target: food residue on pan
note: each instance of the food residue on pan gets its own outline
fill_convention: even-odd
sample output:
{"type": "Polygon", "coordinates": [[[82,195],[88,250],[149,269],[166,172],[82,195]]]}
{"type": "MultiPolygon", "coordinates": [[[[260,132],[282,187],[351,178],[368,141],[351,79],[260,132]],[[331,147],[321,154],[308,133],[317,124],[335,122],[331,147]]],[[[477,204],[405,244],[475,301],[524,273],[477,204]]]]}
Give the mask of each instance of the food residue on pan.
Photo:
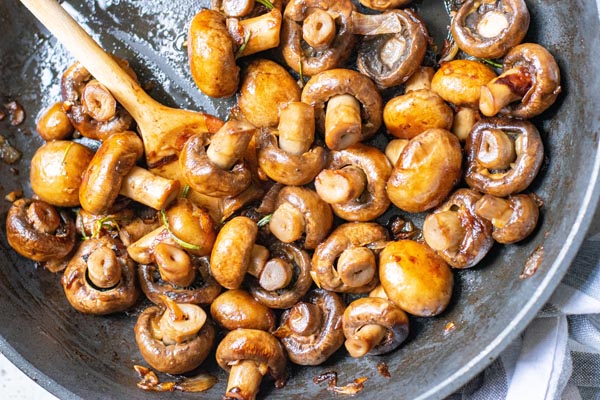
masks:
{"type": "Polygon", "coordinates": [[[544,254],[544,249],[543,245],[539,245],[527,259],[525,263],[524,267],[519,277],[521,279],[525,279],[533,276],[538,269],[541,264],[543,260],[544,254]]]}
{"type": "Polygon", "coordinates": [[[342,386],[337,386],[337,373],[331,370],[319,375],[312,379],[314,383],[318,384],[324,381],[328,381],[328,385],[327,390],[334,393],[338,394],[342,394],[353,395],[358,393],[364,389],[364,383],[369,379],[365,376],[357,378],[352,382],[346,385],[342,386]]]}

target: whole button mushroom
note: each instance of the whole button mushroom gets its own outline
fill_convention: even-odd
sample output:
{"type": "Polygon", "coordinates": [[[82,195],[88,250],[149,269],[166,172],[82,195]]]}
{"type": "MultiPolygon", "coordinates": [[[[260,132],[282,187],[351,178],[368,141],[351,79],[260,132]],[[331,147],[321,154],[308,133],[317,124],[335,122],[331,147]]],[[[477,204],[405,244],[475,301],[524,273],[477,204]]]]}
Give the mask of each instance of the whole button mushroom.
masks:
{"type": "Polygon", "coordinates": [[[473,109],[478,109],[480,100],[481,88],[495,78],[496,74],[493,69],[480,62],[472,60],[464,60],[460,59],[442,63],[440,67],[434,75],[431,84],[431,89],[442,97],[446,101],[455,105],[469,107],[473,109]]]}
{"type": "Polygon", "coordinates": [[[470,189],[459,189],[451,195],[447,201],[426,217],[422,230],[426,243],[440,255],[452,267],[462,269],[474,266],[488,253],[494,242],[492,235],[492,226],[489,221],[479,216],[476,212],[476,204],[481,197],[480,193],[470,189]]]}
{"type": "Polygon", "coordinates": [[[67,139],[72,135],[74,128],[63,107],[63,102],[56,102],[42,112],[36,124],[36,129],[38,133],[45,141],[58,140],[63,140],[67,139]]]}
{"type": "Polygon", "coordinates": [[[395,9],[386,11],[381,14],[368,15],[354,12],[353,17],[352,29],[353,33],[364,36],[358,47],[357,64],[359,71],[371,78],[380,88],[387,88],[402,84],[419,68],[425,55],[430,39],[424,23],[412,10],[399,10],[395,9]]]}
{"type": "Polygon", "coordinates": [[[510,49],[522,42],[528,30],[530,22],[530,16],[525,0],[504,0],[500,2],[483,2],[475,0],[468,0],[460,8],[453,18],[451,24],[452,35],[459,48],[471,56],[490,59],[503,57],[510,49]]]}
{"type": "Polygon", "coordinates": [[[361,357],[367,355],[378,355],[387,353],[395,349],[407,338],[409,331],[409,323],[407,314],[387,299],[376,297],[366,297],[352,301],[345,310],[342,321],[344,334],[346,338],[345,346],[352,357],[361,357]]]}
{"type": "Polygon", "coordinates": [[[513,47],[503,59],[503,71],[501,75],[487,83],[481,90],[481,97],[479,103],[480,111],[486,116],[493,116],[498,113],[508,116],[523,119],[528,119],[540,114],[552,105],[561,91],[560,80],[560,70],[552,54],[542,46],[532,43],[526,43],[513,47]]]}
{"type": "Polygon", "coordinates": [[[262,59],[255,59],[243,69],[242,81],[238,97],[238,105],[243,115],[250,123],[259,128],[264,127],[276,127],[279,120],[279,107],[290,102],[296,102],[300,100],[301,90],[295,80],[286,69],[272,60],[262,59]]]}
{"type": "Polygon", "coordinates": [[[304,238],[302,246],[306,249],[314,249],[328,234],[333,224],[333,214],[329,205],[320,198],[316,192],[308,188],[296,186],[286,186],[278,193],[274,211],[269,224],[269,228],[271,232],[276,238],[285,243],[291,243],[304,238]]]}
{"type": "Polygon", "coordinates": [[[352,17],[354,6],[350,0],[290,0],[286,6],[283,16],[281,37],[283,57],[288,66],[298,73],[308,76],[312,76],[324,71],[339,67],[348,59],[352,52],[357,38],[351,31],[352,17]]]}
{"type": "Polygon", "coordinates": [[[236,329],[228,333],[219,344],[216,351],[216,360],[220,367],[229,372],[229,378],[225,395],[226,398],[249,399],[255,399],[260,387],[263,376],[269,374],[274,378],[276,387],[281,387],[287,379],[285,354],[278,340],[272,335],[264,331],[251,329],[236,329]]]}
{"type": "Polygon", "coordinates": [[[360,4],[366,7],[376,10],[380,11],[384,11],[397,8],[402,7],[410,3],[413,0],[359,0],[360,4]]]}
{"type": "Polygon", "coordinates": [[[75,225],[73,221],[65,211],[60,211],[48,203],[38,200],[22,198],[14,202],[9,209],[6,219],[6,237],[10,246],[21,255],[29,259],[40,262],[63,259],[70,254],[75,245],[75,225]]]}
{"type": "Polygon", "coordinates": [[[382,98],[375,85],[371,79],[356,71],[339,68],[325,71],[313,76],[306,84],[302,92],[302,101],[314,107],[317,126],[317,130],[324,133],[327,147],[333,150],[340,150],[367,139],[374,135],[381,125],[383,104],[382,98]]]}
{"type": "Polygon", "coordinates": [[[443,259],[439,256],[427,245],[410,240],[402,240],[389,243],[380,253],[379,260],[380,269],[379,273],[382,287],[390,300],[403,310],[413,315],[426,317],[438,315],[445,310],[451,298],[453,287],[453,276],[450,268],[443,259]]]}
{"type": "Polygon", "coordinates": [[[362,293],[369,292],[378,285],[377,262],[377,254],[368,247],[384,243],[389,239],[387,231],[383,226],[373,222],[356,222],[339,225],[322,243],[318,245],[313,255],[311,275],[317,286],[331,291],[347,293],[362,293]]]}
{"type": "Polygon", "coordinates": [[[521,194],[509,196],[505,199],[486,194],[479,199],[475,205],[475,211],[477,215],[490,221],[493,226],[492,236],[497,242],[507,244],[514,243],[523,240],[532,233],[536,226],[539,216],[539,209],[538,205],[532,196],[527,194],[521,194]]]}
{"type": "Polygon", "coordinates": [[[290,360],[294,363],[300,365],[320,365],[342,346],[345,337],[341,328],[344,304],[336,293],[321,289],[316,289],[308,293],[304,301],[300,301],[282,314],[280,325],[275,334],[279,339],[286,351],[290,360]]]}
{"type": "Polygon", "coordinates": [[[232,330],[240,328],[251,329],[256,329],[271,332],[275,329],[275,317],[271,309],[260,303],[256,300],[246,291],[239,289],[232,289],[224,292],[217,297],[210,306],[210,312],[212,317],[219,325],[228,330],[232,330]]]}
{"type": "Polygon", "coordinates": [[[79,196],[79,190],[85,171],[94,155],[93,151],[81,144],[74,142],[62,140],[48,142],[37,149],[31,160],[30,169],[30,181],[32,190],[38,198],[52,205],[62,207],[76,207],[80,205],[79,196]]]}
{"type": "Polygon", "coordinates": [[[65,269],[61,282],[68,301],[78,311],[88,314],[101,315],[124,311],[134,305],[138,298],[140,293],[136,280],[135,262],[128,255],[125,247],[118,240],[105,236],[95,239],[88,239],[81,244],[65,269]]]}
{"type": "Polygon", "coordinates": [[[387,194],[392,203],[401,209],[410,212],[422,212],[437,206],[444,200],[461,177],[462,163],[462,151],[458,139],[451,133],[442,129],[429,129],[410,140],[402,150],[387,183],[387,194]]]}
{"type": "Polygon", "coordinates": [[[251,185],[251,173],[244,160],[244,155],[249,143],[256,131],[255,127],[245,122],[231,120],[225,123],[209,140],[208,134],[194,134],[186,141],[179,158],[179,164],[183,179],[193,190],[206,196],[221,197],[235,196],[251,185]]]}
{"type": "Polygon", "coordinates": [[[467,161],[465,180],[469,186],[479,191],[499,197],[503,197],[523,191],[530,185],[540,169],[544,155],[544,148],[539,132],[533,124],[527,121],[522,121],[506,118],[495,117],[481,120],[475,124],[468,138],[465,146],[467,161]]]}
{"type": "Polygon", "coordinates": [[[376,148],[361,144],[356,144],[343,150],[330,152],[330,161],[326,169],[321,171],[315,180],[315,188],[320,197],[331,205],[333,212],[338,216],[348,221],[370,221],[380,216],[388,209],[390,202],[386,192],[386,183],[392,172],[392,165],[384,154],[376,148]]]}
{"type": "Polygon", "coordinates": [[[156,306],[152,306],[144,310],[138,318],[134,328],[136,342],[140,352],[148,364],[158,371],[170,374],[180,374],[191,371],[201,365],[211,351],[215,337],[215,329],[207,318],[206,314],[203,309],[196,305],[190,304],[179,304],[170,300],[166,300],[166,309],[162,309],[156,306]]]}
{"type": "Polygon", "coordinates": [[[143,156],[143,143],[136,133],[131,131],[126,131],[113,134],[102,143],[90,162],[83,176],[79,190],[79,198],[82,208],[93,214],[100,214],[108,212],[119,194],[137,201],[155,209],[163,209],[175,199],[179,192],[180,185],[178,181],[160,177],[134,164],[143,156]]]}

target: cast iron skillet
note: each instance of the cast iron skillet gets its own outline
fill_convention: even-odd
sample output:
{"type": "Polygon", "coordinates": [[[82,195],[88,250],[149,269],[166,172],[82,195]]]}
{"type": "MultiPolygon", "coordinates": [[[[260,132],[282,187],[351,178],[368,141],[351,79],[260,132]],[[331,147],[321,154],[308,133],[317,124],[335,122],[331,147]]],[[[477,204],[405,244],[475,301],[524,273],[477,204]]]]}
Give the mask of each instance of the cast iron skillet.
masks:
{"type": "MultiPolygon", "coordinates": [[[[531,188],[545,201],[541,222],[533,237],[523,243],[507,247],[496,246],[478,268],[456,272],[456,288],[450,308],[435,319],[412,319],[412,335],[404,346],[390,355],[351,360],[342,351],[320,367],[294,368],[286,388],[277,391],[269,380],[262,385],[260,396],[274,398],[331,398],[323,385],[312,384],[312,378],[330,369],[338,371],[340,385],[364,375],[369,378],[358,398],[385,398],[404,399],[443,398],[466,383],[492,361],[526,326],[549,297],[573,259],[591,221],[600,190],[598,180],[600,157],[598,150],[600,79],[600,64],[595,60],[600,51],[599,20],[595,0],[528,0],[533,22],[526,40],[543,44],[555,55],[563,73],[562,93],[556,105],[534,121],[543,134],[547,157],[541,172],[531,188]],[[536,272],[526,280],[519,277],[527,260],[536,250],[544,256],[536,272]],[[381,361],[388,363],[391,379],[382,378],[375,366],[381,361]],[[450,321],[456,326],[452,331],[444,329],[450,321]]],[[[58,275],[51,274],[18,256],[7,244],[3,229],[0,244],[0,350],[21,369],[57,397],[95,399],[118,398],[139,399],[158,398],[165,395],[144,392],[136,388],[137,377],[132,365],[144,364],[133,340],[132,324],[143,305],[127,314],[105,317],[93,317],[79,314],[70,307],[64,297],[58,275]]],[[[143,81],[156,81],[151,95],[172,106],[204,110],[224,117],[233,101],[213,101],[201,95],[192,82],[183,45],[189,20],[206,1],[134,0],[71,0],[64,6],[94,34],[104,48],[130,60],[143,81]]],[[[15,99],[29,112],[26,123],[14,129],[5,121],[0,122],[1,133],[25,154],[22,160],[12,167],[0,162],[1,196],[21,187],[30,197],[27,161],[41,142],[33,130],[37,111],[59,99],[58,81],[62,72],[73,60],[16,0],[0,1],[0,96],[3,101],[15,99]]],[[[436,40],[445,36],[448,19],[441,0],[414,1],[436,40]]],[[[219,383],[201,398],[219,399],[224,392],[226,377],[211,360],[205,367],[218,375],[219,383]]],[[[0,211],[3,222],[10,203],[0,200],[0,211]]],[[[194,398],[195,394],[173,394],[170,398],[194,398]]]]}

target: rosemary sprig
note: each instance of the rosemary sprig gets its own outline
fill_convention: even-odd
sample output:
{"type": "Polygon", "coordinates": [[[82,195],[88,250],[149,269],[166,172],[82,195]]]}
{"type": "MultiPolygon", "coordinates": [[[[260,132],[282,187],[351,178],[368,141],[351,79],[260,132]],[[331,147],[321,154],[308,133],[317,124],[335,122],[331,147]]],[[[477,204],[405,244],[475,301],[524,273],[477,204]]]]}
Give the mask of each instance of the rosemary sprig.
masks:
{"type": "Polygon", "coordinates": [[[275,7],[274,6],[269,0],[255,0],[260,4],[261,4],[270,10],[271,10],[275,7]]]}
{"type": "Polygon", "coordinates": [[[258,227],[262,227],[268,224],[271,220],[273,216],[273,214],[269,214],[265,216],[258,221],[257,224],[258,227]]]}
{"type": "Polygon", "coordinates": [[[237,51],[235,57],[237,59],[241,56],[247,45],[249,41],[251,34],[250,30],[246,30],[244,34],[244,41],[237,51]]]}

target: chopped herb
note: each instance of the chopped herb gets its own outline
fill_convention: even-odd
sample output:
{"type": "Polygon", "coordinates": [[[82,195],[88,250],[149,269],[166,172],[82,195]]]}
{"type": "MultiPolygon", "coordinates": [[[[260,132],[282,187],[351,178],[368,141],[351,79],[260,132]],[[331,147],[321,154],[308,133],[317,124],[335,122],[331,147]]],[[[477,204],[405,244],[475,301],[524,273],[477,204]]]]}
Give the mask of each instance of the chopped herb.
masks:
{"type": "Polygon", "coordinates": [[[264,217],[260,219],[257,223],[258,228],[259,227],[262,227],[266,225],[271,221],[273,214],[269,214],[264,217]]]}
{"type": "Polygon", "coordinates": [[[248,31],[245,31],[244,40],[243,44],[240,46],[236,53],[235,57],[236,59],[240,57],[245,49],[249,41],[251,34],[250,30],[246,30],[248,31]]]}
{"type": "Polygon", "coordinates": [[[186,198],[187,198],[190,188],[189,185],[185,184],[183,188],[180,197],[185,199],[186,198]]]}
{"type": "Polygon", "coordinates": [[[274,6],[269,0],[255,0],[260,4],[261,4],[266,7],[270,10],[271,10],[275,7],[274,6]]]}
{"type": "Polygon", "coordinates": [[[503,65],[499,63],[492,60],[486,59],[481,59],[482,61],[483,62],[495,68],[503,68],[503,65]]]}
{"type": "Polygon", "coordinates": [[[164,209],[160,209],[161,215],[161,217],[163,224],[167,230],[171,235],[173,239],[177,244],[186,249],[199,251],[201,248],[200,246],[196,245],[186,242],[179,238],[171,231],[167,218],[166,213],[164,209]]]}
{"type": "Polygon", "coordinates": [[[66,159],[69,151],[74,144],[74,142],[70,142],[64,152],[63,157],[61,163],[63,165],[67,164],[66,163],[66,159]]]}

